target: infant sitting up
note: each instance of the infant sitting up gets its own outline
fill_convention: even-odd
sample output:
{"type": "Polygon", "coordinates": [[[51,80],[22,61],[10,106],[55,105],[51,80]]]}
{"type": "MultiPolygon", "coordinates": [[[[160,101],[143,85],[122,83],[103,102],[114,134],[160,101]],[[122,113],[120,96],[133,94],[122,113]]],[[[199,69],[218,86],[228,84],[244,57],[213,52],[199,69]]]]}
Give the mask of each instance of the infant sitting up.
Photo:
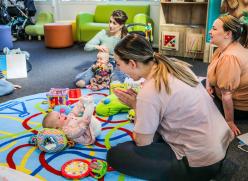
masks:
{"type": "Polygon", "coordinates": [[[72,110],[68,115],[54,111],[48,113],[44,118],[42,124],[44,128],[54,128],[63,130],[67,137],[72,140],[78,143],[85,145],[89,145],[94,143],[95,142],[95,138],[101,133],[101,125],[99,121],[93,116],[94,108],[94,103],[92,99],[92,97],[85,97],[78,101],[72,110]]]}
{"type": "Polygon", "coordinates": [[[110,81],[112,70],[113,72],[113,67],[111,63],[109,63],[109,54],[105,52],[99,52],[97,55],[97,59],[96,63],[92,65],[92,71],[94,75],[95,76],[90,79],[90,85],[87,86],[87,88],[89,88],[96,91],[96,90],[100,90],[105,88],[109,88],[110,81]]]}

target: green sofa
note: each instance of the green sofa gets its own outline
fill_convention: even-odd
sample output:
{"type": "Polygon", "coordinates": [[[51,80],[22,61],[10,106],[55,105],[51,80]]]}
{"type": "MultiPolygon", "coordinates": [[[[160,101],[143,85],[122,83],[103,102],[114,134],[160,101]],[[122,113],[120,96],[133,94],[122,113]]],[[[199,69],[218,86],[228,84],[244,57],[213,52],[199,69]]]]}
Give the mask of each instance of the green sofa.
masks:
{"type": "MultiPolygon", "coordinates": [[[[147,23],[147,22],[151,22],[153,21],[149,18],[150,12],[150,5],[135,5],[115,4],[100,4],[96,6],[95,12],[94,14],[86,13],[81,13],[76,16],[76,38],[78,42],[86,42],[96,35],[96,33],[103,29],[108,29],[108,25],[109,19],[113,11],[118,9],[122,10],[126,13],[128,17],[127,24],[138,23],[148,24],[147,23]]],[[[145,27],[139,26],[134,26],[132,31],[144,31],[145,27]]]]}

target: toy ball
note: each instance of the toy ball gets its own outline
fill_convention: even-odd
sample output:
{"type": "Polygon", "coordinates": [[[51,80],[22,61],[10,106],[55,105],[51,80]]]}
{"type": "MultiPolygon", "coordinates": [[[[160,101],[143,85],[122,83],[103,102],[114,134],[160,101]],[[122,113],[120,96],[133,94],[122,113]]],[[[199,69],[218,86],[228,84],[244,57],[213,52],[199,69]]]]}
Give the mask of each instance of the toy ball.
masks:
{"type": "Polygon", "coordinates": [[[53,110],[57,112],[62,113],[62,112],[66,115],[67,115],[71,112],[71,108],[69,106],[63,105],[59,105],[55,106],[53,110]]]}
{"type": "Polygon", "coordinates": [[[75,159],[67,162],[62,166],[61,171],[62,175],[67,178],[72,179],[78,179],[89,176],[90,170],[89,164],[90,164],[87,160],[79,159],[75,159]]]}
{"type": "Polygon", "coordinates": [[[48,152],[48,153],[52,153],[61,151],[67,146],[67,142],[68,142],[66,137],[63,131],[58,129],[46,128],[44,128],[44,129],[38,132],[37,137],[37,145],[41,151],[48,152]]]}

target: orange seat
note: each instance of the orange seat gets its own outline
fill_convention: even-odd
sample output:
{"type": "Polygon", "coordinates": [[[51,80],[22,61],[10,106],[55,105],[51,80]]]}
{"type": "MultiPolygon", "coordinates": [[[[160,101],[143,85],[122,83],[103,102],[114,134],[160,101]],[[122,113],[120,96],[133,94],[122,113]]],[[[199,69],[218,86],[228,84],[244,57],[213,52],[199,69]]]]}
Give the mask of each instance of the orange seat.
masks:
{"type": "Polygon", "coordinates": [[[45,43],[46,47],[53,48],[62,48],[69,47],[73,45],[73,41],[72,24],[70,23],[50,23],[44,25],[44,33],[45,43]]]}
{"type": "Polygon", "coordinates": [[[58,23],[67,23],[72,24],[72,29],[73,37],[74,43],[76,40],[76,21],[74,20],[59,20],[55,22],[58,23]]]}

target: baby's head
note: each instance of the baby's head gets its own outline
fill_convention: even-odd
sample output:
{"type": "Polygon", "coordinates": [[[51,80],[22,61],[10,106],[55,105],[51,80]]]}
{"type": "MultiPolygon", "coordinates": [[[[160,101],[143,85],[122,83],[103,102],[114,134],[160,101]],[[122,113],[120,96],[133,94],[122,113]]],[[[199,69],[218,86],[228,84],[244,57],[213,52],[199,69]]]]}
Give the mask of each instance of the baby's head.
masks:
{"type": "Polygon", "coordinates": [[[61,128],[65,125],[66,115],[64,115],[62,116],[59,112],[53,111],[51,112],[49,112],[44,118],[42,124],[43,128],[61,128]]]}
{"type": "Polygon", "coordinates": [[[103,64],[107,64],[109,61],[109,53],[105,52],[98,52],[97,57],[97,62],[103,64]]]}

